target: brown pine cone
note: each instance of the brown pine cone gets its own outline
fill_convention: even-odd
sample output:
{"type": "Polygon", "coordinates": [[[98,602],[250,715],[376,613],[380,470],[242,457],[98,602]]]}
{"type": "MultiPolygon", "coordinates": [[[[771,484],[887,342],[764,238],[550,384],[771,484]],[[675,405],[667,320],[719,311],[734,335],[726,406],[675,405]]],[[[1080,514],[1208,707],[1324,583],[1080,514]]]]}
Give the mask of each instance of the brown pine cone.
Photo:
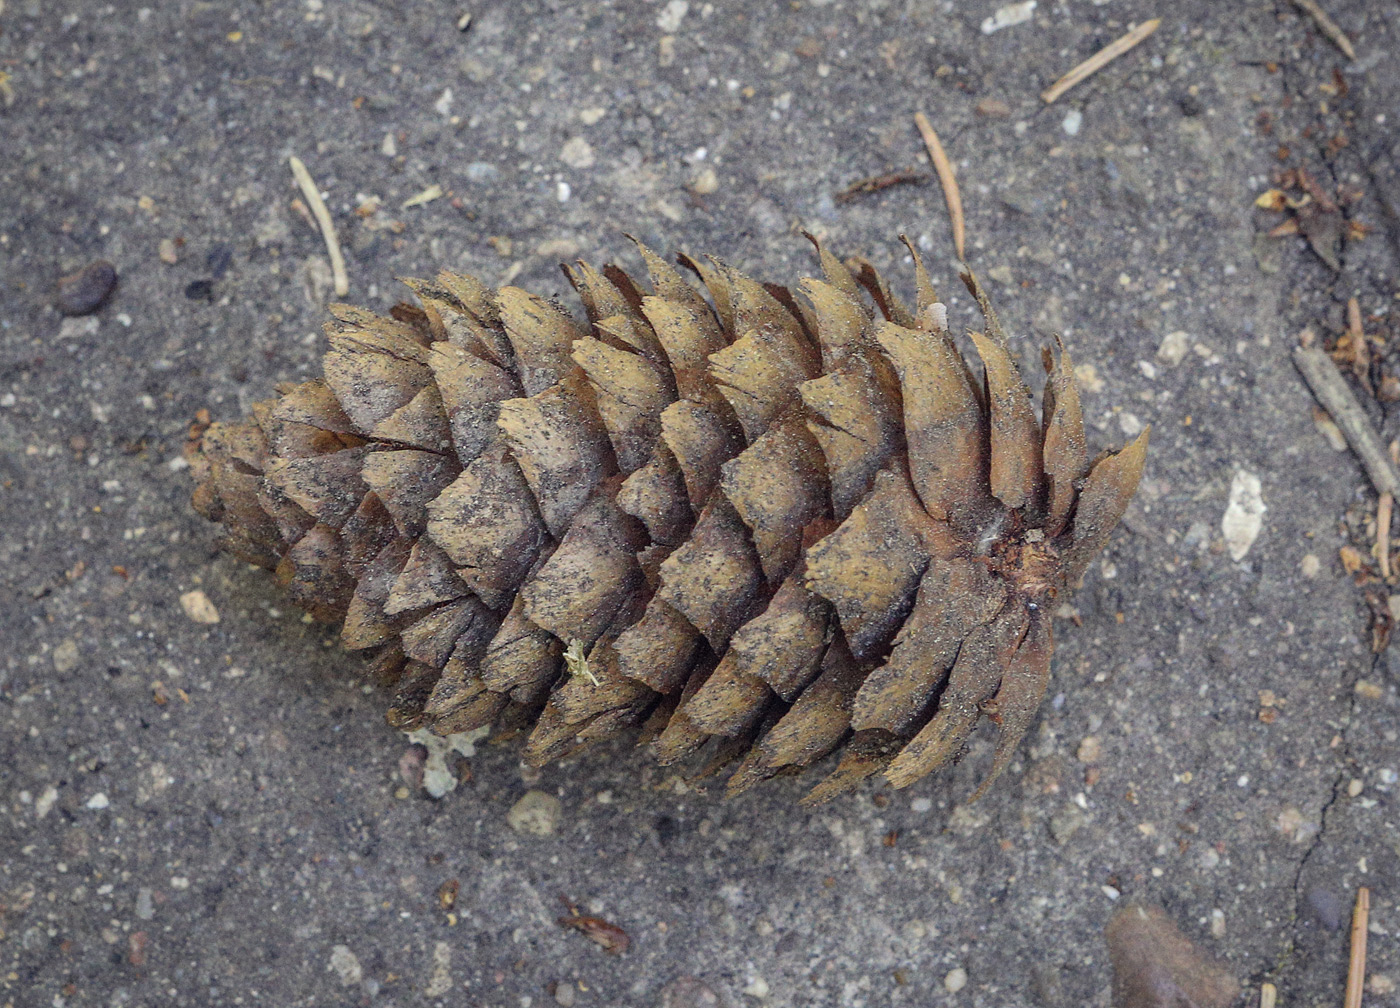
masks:
{"type": "Polygon", "coordinates": [[[991,306],[971,273],[962,277],[985,313],[986,332],[969,334],[983,365],[979,376],[958,351],[916,250],[917,309],[900,304],[868,261],[841,262],[817,244],[825,279],[802,280],[799,293],[758,283],[718,261],[679,260],[701,279],[700,290],[644,246],[649,289],[616,268],[566,267],[590,320],[582,325],[555,303],[451,273],[410,284],[422,307],[400,305],[389,319],[334,305],[323,378],[283,389],[243,423],[211,425],[195,455],[195,507],[226,526],[229,550],[268,569],[318,619],[343,622],[343,646],[372,653],[374,669],[396,687],[389,723],[448,734],[485,726],[529,728],[525,758],[540,765],[595,740],[634,729],[665,765],[704,752],[708,771],[738,760],[729,791],[814,764],[844,745],[838,764],[806,799],[822,802],[876,773],[901,788],[955,758],[983,715],[1000,728],[990,780],[1007,765],[1047,686],[1054,600],[1076,583],[1123,513],[1142,473],[1148,435],[1090,463],[1070,355],[1042,353],[1048,376],[1039,420],[991,306]]]}

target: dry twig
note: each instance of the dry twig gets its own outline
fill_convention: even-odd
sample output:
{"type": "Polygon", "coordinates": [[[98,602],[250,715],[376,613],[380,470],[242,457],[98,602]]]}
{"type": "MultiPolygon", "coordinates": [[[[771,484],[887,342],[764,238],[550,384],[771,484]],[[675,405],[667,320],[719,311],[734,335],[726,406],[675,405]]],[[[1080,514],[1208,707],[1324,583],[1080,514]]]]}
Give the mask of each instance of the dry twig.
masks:
{"type": "Polygon", "coordinates": [[[1344,1008],[1361,1008],[1366,966],[1367,931],[1369,914],[1369,890],[1366,886],[1358,889],[1351,927],[1351,946],[1344,1002],[1344,1008]]]}
{"type": "Polygon", "coordinates": [[[954,169],[937,135],[923,112],[916,112],[914,119],[942,185],[951,220],[955,250],[959,260],[964,260],[965,224],[960,194],[957,184],[954,169]]]}
{"type": "Polygon", "coordinates": [[[1355,61],[1356,55],[1353,45],[1348,37],[1315,0],[1294,0],[1294,4],[1312,18],[1322,32],[1345,54],[1348,60],[1355,61]]]}
{"type": "Polygon", "coordinates": [[[313,179],[301,159],[293,155],[288,159],[291,170],[320,228],[329,255],[334,283],[334,292],[339,298],[348,295],[348,275],[336,232],[328,210],[313,179]]]}
{"type": "Polygon", "coordinates": [[[905,184],[922,184],[929,179],[928,174],[912,169],[902,169],[858,180],[852,183],[834,197],[836,202],[843,203],[850,201],[861,195],[877,192],[890,187],[905,184]]]}
{"type": "Polygon", "coordinates": [[[1275,1008],[1277,997],[1277,989],[1275,985],[1271,983],[1266,982],[1261,984],[1259,1004],[1259,1008],[1275,1008]]]}
{"type": "Polygon", "coordinates": [[[1388,493],[1393,496],[1400,492],[1400,478],[1363,410],[1330,357],[1316,346],[1297,346],[1293,352],[1293,360],[1317,399],[1328,412],[1346,437],[1348,443],[1361,462],[1378,493],[1388,493]]]}
{"type": "Polygon", "coordinates": [[[1381,575],[1383,579],[1389,581],[1391,576],[1390,559],[1390,528],[1394,499],[1392,493],[1384,492],[1380,494],[1377,512],[1376,552],[1381,575]]]}
{"type": "Polygon", "coordinates": [[[1072,69],[1041,94],[1042,99],[1048,104],[1053,102],[1065,92],[1088,77],[1119,56],[1129,51],[1153,33],[1160,26],[1160,19],[1152,19],[1139,25],[1072,69]]]}

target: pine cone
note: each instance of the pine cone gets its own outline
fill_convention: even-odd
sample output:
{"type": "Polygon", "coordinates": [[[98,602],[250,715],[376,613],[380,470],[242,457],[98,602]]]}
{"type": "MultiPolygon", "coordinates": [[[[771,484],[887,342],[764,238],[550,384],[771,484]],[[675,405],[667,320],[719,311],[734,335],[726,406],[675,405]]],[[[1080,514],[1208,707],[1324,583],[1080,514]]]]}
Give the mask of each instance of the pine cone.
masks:
{"type": "Polygon", "coordinates": [[[212,424],[195,454],[196,508],[227,527],[227,549],[268,569],[318,619],[343,622],[342,645],[372,653],[373,668],[395,687],[389,723],[447,734],[482,727],[529,729],[525,758],[540,765],[593,741],[634,729],[665,765],[704,752],[708,772],[739,759],[729,791],[814,764],[845,744],[836,767],[806,798],[822,802],[878,772],[900,788],[954,759],[983,715],[1000,728],[989,782],[1004,769],[1035,714],[1050,672],[1052,602],[1078,580],[1121,516],[1141,476],[1148,436],[1090,463],[1070,354],[1043,352],[1047,378],[1039,420],[997,319],[974,276],[962,277],[984,312],[987,332],[969,334],[983,365],[978,377],[957,349],[917,251],[917,310],[903,307],[868,261],[840,262],[816,242],[824,275],[789,289],[759,284],[717,260],[680,259],[704,290],[643,246],[650,290],[617,268],[564,268],[588,312],[585,326],[552,301],[449,273],[409,284],[422,306],[399,305],[389,318],[334,305],[322,378],[283,389],[242,424],[212,424]]]}

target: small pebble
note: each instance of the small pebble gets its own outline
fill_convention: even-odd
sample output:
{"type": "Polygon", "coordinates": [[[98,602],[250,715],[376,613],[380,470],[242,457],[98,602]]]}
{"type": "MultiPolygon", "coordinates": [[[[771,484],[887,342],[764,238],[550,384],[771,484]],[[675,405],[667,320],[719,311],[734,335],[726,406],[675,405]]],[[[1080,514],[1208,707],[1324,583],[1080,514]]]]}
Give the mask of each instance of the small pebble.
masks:
{"type": "Polygon", "coordinates": [[[1156,356],[1159,361],[1170,366],[1175,366],[1183,360],[1190,348],[1190,335],[1184,331],[1174,331],[1164,337],[1156,352],[1156,356]]]}
{"type": "Polygon", "coordinates": [[[1009,118],[1011,114],[1011,109],[1008,103],[999,98],[989,97],[980,100],[974,107],[975,113],[986,118],[1001,119],[1009,118]]]}
{"type": "Polygon", "coordinates": [[[327,969],[335,973],[343,986],[352,986],[360,983],[363,978],[363,969],[358,959],[348,946],[341,944],[333,946],[327,969]]]}
{"type": "Polygon", "coordinates": [[[1083,120],[1082,112],[1076,109],[1072,109],[1065,116],[1062,122],[1062,128],[1067,135],[1072,136],[1076,136],[1080,131],[1083,120]]]}
{"type": "Polygon", "coordinates": [[[508,825],[517,832],[538,836],[552,835],[557,830],[562,816],[562,806],[558,798],[543,791],[531,790],[521,797],[511,808],[507,814],[508,825]]]}
{"type": "Polygon", "coordinates": [[[1101,741],[1098,737],[1090,735],[1083,738],[1076,752],[1076,757],[1081,763],[1092,764],[1098,762],[1102,753],[1101,741]]]}
{"type": "Polygon", "coordinates": [[[713,168],[705,167],[692,180],[689,186],[691,192],[699,196],[709,195],[717,191],[719,184],[717,174],[713,168]]]}
{"type": "Polygon", "coordinates": [[[570,983],[561,981],[555,985],[553,993],[554,1000],[563,1008],[571,1008],[576,1002],[576,988],[570,983]]]}
{"type": "Polygon", "coordinates": [[[1052,816],[1048,825],[1049,831],[1056,842],[1062,845],[1067,843],[1084,824],[1085,818],[1083,813],[1077,806],[1067,805],[1064,809],[1052,816]]]}
{"type": "Polygon", "coordinates": [[[60,643],[54,650],[52,658],[55,669],[59,674],[65,674],[74,670],[80,661],[80,655],[78,647],[74,640],[69,638],[60,643]]]}
{"type": "Polygon", "coordinates": [[[164,238],[160,240],[158,247],[158,255],[161,261],[170,265],[175,265],[178,261],[178,256],[176,243],[171,238],[164,238]]]}
{"type": "Polygon", "coordinates": [[[1321,563],[1319,558],[1314,554],[1309,553],[1304,555],[1300,563],[1300,571],[1303,576],[1307,578],[1315,578],[1321,573],[1321,563]]]}
{"type": "Polygon", "coordinates": [[[145,921],[153,919],[155,913],[153,895],[153,890],[149,887],[139,887],[135,903],[135,914],[138,919],[145,921]]]}
{"type": "Polygon", "coordinates": [[[966,986],[968,978],[966,970],[961,967],[956,967],[947,973],[943,981],[945,989],[950,993],[957,993],[966,986]]]}
{"type": "Polygon", "coordinates": [[[90,797],[85,804],[85,808],[96,811],[108,808],[110,804],[108,797],[103,792],[98,792],[90,797]]]}
{"type": "Polygon", "coordinates": [[[78,272],[59,279],[56,301],[56,306],[62,314],[70,316],[88,315],[96,311],[109,299],[117,284],[118,278],[114,265],[106,260],[96,260],[78,272]]]}
{"type": "Polygon", "coordinates": [[[573,137],[564,144],[560,151],[560,159],[570,167],[581,170],[592,167],[595,162],[595,156],[591,144],[582,137],[573,137]]]}
{"type": "Polygon", "coordinates": [[[196,623],[210,625],[218,623],[220,618],[217,609],[202,590],[196,589],[180,595],[179,599],[181,607],[189,618],[196,623]]]}

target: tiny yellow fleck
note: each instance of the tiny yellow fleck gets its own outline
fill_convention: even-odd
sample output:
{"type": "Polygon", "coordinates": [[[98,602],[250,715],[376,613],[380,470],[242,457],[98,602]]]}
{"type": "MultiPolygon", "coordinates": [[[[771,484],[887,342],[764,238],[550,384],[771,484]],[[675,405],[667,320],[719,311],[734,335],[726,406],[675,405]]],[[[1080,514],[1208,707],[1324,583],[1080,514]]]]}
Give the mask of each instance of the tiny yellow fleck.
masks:
{"type": "Polygon", "coordinates": [[[227,37],[228,41],[232,43],[237,43],[241,41],[244,36],[240,29],[228,32],[227,37]]]}

